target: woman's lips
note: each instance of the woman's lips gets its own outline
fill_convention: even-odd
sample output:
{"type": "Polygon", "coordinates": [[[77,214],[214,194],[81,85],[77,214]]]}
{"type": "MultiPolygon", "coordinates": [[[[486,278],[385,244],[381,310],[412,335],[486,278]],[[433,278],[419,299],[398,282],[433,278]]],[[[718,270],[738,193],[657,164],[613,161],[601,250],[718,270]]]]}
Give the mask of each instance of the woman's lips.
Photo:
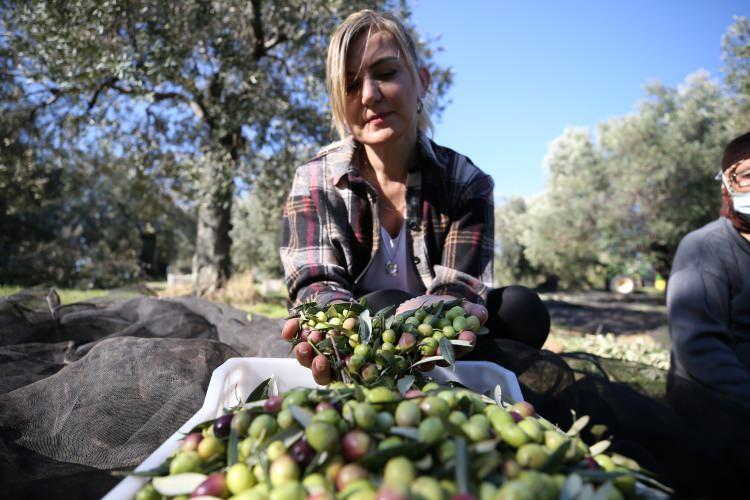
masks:
{"type": "Polygon", "coordinates": [[[391,112],[385,112],[387,113],[383,113],[374,115],[367,120],[366,124],[378,125],[383,123],[385,118],[393,113],[391,112]]]}

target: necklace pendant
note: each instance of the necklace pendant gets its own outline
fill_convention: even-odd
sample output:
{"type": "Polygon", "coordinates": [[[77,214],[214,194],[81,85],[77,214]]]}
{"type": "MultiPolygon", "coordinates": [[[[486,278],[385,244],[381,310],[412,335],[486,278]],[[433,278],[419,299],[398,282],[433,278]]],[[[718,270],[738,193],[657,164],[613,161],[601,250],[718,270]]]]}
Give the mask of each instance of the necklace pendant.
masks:
{"type": "Polygon", "coordinates": [[[398,265],[394,262],[387,262],[385,268],[386,272],[388,275],[395,276],[398,274],[398,265]]]}

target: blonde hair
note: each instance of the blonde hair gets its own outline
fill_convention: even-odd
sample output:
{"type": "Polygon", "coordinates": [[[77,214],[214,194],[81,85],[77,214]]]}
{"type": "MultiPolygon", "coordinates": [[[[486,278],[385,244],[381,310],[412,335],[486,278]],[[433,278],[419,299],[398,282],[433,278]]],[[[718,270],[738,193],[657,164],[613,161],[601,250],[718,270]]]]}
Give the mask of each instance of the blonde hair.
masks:
{"type": "MultiPolygon", "coordinates": [[[[401,22],[390,14],[376,12],[372,10],[366,9],[350,14],[334,32],[329,43],[326,68],[327,72],[326,83],[330,101],[333,125],[341,139],[347,138],[350,132],[345,120],[345,102],[347,93],[346,70],[346,62],[351,47],[361,34],[366,33],[368,37],[375,31],[387,33],[396,44],[405,62],[413,82],[421,87],[421,80],[419,76],[419,70],[421,63],[413,40],[401,22]]],[[[429,114],[432,105],[428,95],[422,98],[423,109],[418,118],[417,129],[423,132],[432,132],[432,124],[429,114]]]]}

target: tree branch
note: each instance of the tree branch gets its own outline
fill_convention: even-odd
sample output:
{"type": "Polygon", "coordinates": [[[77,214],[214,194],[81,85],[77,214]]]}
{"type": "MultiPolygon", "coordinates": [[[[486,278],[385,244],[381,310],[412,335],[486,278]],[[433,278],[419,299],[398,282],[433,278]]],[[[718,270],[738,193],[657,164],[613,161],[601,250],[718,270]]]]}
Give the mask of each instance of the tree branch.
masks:
{"type": "Polygon", "coordinates": [[[251,0],[251,3],[253,11],[252,25],[255,38],[253,57],[256,61],[260,60],[266,52],[265,41],[265,36],[261,16],[261,0],[251,0]]]}

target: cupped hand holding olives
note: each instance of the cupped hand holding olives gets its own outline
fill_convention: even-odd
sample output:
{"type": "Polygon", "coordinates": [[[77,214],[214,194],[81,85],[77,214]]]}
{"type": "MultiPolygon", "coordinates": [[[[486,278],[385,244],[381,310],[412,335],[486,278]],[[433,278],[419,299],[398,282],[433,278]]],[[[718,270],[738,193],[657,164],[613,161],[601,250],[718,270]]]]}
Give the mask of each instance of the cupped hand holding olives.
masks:
{"type": "Polygon", "coordinates": [[[471,351],[476,343],[476,335],[489,332],[483,325],[488,315],[484,306],[448,296],[423,295],[400,304],[394,316],[391,308],[372,314],[364,305],[356,303],[343,303],[321,306],[314,303],[304,304],[295,309],[295,316],[287,320],[282,329],[282,338],[294,344],[293,351],[300,364],[311,369],[314,380],[322,386],[335,380],[354,381],[368,385],[393,382],[401,376],[415,370],[429,370],[437,364],[447,365],[471,351]]]}

